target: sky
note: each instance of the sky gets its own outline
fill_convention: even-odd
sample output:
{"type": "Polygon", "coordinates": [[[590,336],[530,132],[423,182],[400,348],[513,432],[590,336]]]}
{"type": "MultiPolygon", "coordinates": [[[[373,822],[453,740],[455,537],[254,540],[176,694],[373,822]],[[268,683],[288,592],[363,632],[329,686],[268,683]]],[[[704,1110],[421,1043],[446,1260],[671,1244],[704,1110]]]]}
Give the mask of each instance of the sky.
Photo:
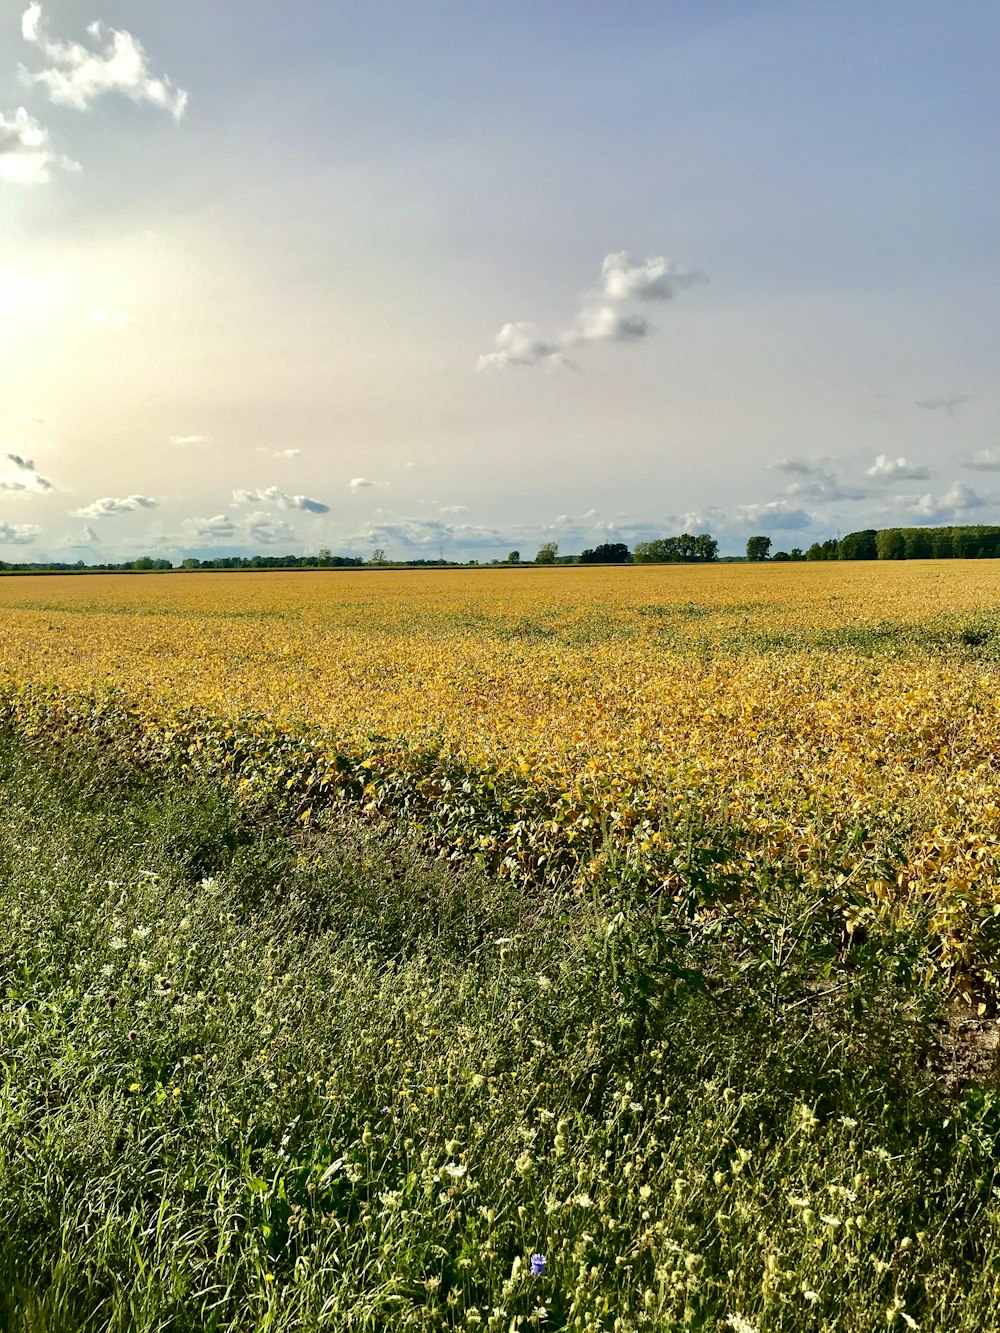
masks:
{"type": "Polygon", "coordinates": [[[488,559],[555,540],[564,555],[599,543],[709,530],[731,554],[760,532],[786,550],[859,528],[926,523],[1000,523],[1000,419],[997,415],[1000,11],[991,0],[842,0],[835,4],[741,0],[353,0],[239,0],[2,0],[0,7],[0,560],[98,561],[262,551],[488,559]]]}

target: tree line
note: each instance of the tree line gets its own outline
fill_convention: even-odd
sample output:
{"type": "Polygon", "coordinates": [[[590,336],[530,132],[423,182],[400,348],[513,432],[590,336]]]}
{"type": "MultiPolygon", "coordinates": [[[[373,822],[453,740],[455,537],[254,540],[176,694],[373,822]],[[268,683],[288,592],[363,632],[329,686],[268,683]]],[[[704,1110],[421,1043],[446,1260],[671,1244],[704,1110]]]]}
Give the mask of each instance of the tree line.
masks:
{"type": "Polygon", "coordinates": [[[889,560],[959,558],[997,558],[1000,554],[1000,527],[983,525],[953,525],[940,527],[908,527],[863,530],[846,534],[843,538],[815,544],[804,554],[810,560],[889,560]]]}
{"type": "MultiPolygon", "coordinates": [[[[325,548],[313,555],[218,556],[204,559],[186,558],[176,567],[169,559],[146,556],[118,563],[0,562],[0,573],[136,572],[215,570],[314,569],[389,567],[405,568],[519,565],[523,563],[546,565],[714,563],[720,559],[717,541],[708,532],[659,538],[637,542],[631,550],[625,542],[606,542],[572,555],[560,555],[555,541],[544,542],[532,561],[522,561],[520,550],[511,550],[505,559],[457,561],[425,558],[391,562],[380,547],[367,560],[359,556],[335,555],[325,548]]],[[[767,535],[753,535],[746,544],[746,560],[753,562],[765,561],[896,560],[935,558],[1000,558],[1000,526],[964,525],[960,526],[867,529],[814,543],[806,550],[798,547],[771,552],[773,540],[767,535]]]]}
{"type": "MultiPolygon", "coordinates": [[[[558,557],[558,544],[552,541],[543,544],[533,562],[544,565],[577,563],[582,564],[623,564],[696,563],[713,562],[719,560],[718,543],[708,532],[695,535],[685,533],[680,535],[640,541],[631,550],[624,542],[607,542],[585,550],[576,556],[558,557]]],[[[520,560],[519,552],[510,552],[518,559],[514,563],[520,560]]]]}

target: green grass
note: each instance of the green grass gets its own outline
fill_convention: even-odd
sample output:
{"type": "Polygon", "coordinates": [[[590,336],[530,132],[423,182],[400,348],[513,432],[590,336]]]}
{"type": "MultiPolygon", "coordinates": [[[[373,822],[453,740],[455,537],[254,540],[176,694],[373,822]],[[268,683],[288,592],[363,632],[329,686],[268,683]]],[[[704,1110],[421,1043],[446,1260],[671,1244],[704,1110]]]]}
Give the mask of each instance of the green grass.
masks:
{"type": "Polygon", "coordinates": [[[979,1330],[993,1326],[1000,1297],[997,1101],[989,1088],[946,1093],[933,1054],[937,997],[918,983],[926,961],[918,935],[846,944],[838,913],[779,884],[761,888],[752,910],[718,916],[689,903],[666,906],[609,889],[588,899],[535,894],[426,860],[392,831],[337,827],[301,834],[270,826],[167,772],[135,772],[116,753],[43,753],[0,737],[0,1328],[9,1333],[391,1329],[788,1330],[979,1330]],[[545,1255],[545,1274],[531,1275],[531,1255],[545,1255]]]}

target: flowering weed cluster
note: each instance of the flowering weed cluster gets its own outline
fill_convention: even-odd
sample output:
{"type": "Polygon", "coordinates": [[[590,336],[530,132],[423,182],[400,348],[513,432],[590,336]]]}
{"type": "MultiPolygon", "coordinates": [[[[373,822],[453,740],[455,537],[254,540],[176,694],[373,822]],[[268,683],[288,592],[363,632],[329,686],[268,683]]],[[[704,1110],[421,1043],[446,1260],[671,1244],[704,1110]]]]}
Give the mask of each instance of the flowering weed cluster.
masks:
{"type": "Polygon", "coordinates": [[[913,964],[900,972],[862,943],[841,954],[808,903],[784,900],[743,930],[647,899],[549,892],[422,859],[402,836],[382,829],[276,832],[227,795],[156,770],[126,770],[115,753],[53,751],[0,739],[0,1056],[0,1325],[14,1333],[294,1330],[642,1330],[728,1328],[766,1333],[887,1328],[958,1331],[988,1328],[1000,1303],[997,1184],[998,1106],[988,1090],[946,1097],[933,1071],[933,994],[915,986],[927,938],[897,941],[913,964]],[[775,974],[789,930],[802,944],[775,974]]]}

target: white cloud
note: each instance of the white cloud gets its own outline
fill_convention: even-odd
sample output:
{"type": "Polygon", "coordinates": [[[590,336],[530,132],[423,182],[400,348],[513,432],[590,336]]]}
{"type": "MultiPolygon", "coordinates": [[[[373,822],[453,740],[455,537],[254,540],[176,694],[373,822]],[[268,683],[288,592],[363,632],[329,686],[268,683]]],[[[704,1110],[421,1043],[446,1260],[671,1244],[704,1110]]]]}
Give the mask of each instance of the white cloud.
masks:
{"type": "Polygon", "coordinates": [[[806,511],[793,505],[788,500],[780,499],[766,503],[740,506],[738,510],[738,521],[744,526],[767,526],[773,529],[788,530],[797,530],[809,527],[812,523],[812,518],[806,511]]]}
{"type": "Polygon", "coordinates": [[[296,539],[293,529],[284,521],[264,511],[253,511],[240,520],[224,514],[207,517],[192,517],[182,523],[182,545],[196,543],[211,545],[238,546],[251,548],[280,543],[294,543],[296,539]]]}
{"type": "Polygon", "coordinates": [[[0,522],[0,544],[11,545],[26,545],[32,543],[41,530],[37,525],[11,525],[5,522],[0,522]]]}
{"type": "Polygon", "coordinates": [[[565,358],[559,345],[539,338],[532,324],[525,322],[512,322],[504,325],[496,336],[494,342],[495,350],[479,357],[476,368],[480,371],[490,369],[506,369],[512,366],[531,366],[542,364],[552,368],[566,364],[565,358]]]}
{"type": "Polygon", "coordinates": [[[168,442],[177,447],[197,447],[207,442],[207,437],[197,434],[189,435],[172,435],[168,437],[168,442]]]}
{"type": "Polygon", "coordinates": [[[284,521],[263,512],[255,512],[248,515],[245,522],[245,528],[249,541],[253,544],[270,545],[292,541],[295,535],[291,527],[284,521]]]}
{"type": "Polygon", "coordinates": [[[857,501],[866,498],[865,490],[843,485],[831,472],[817,468],[803,480],[790,483],[786,489],[785,494],[803,500],[819,502],[857,501]]]}
{"type": "Polygon", "coordinates": [[[483,525],[465,524],[451,524],[432,519],[404,517],[397,522],[373,524],[347,538],[346,546],[382,545],[391,549],[433,549],[443,545],[452,549],[480,549],[502,545],[507,539],[497,530],[483,525]]]}
{"type": "Polygon", "coordinates": [[[634,263],[626,251],[609,253],[602,262],[600,293],[605,299],[620,301],[635,299],[672,299],[678,292],[698,282],[707,280],[705,275],[673,263],[661,256],[648,258],[642,263],[634,263]]]}
{"type": "Polygon", "coordinates": [[[1000,449],[982,449],[965,465],[971,469],[986,471],[1000,471],[1000,449]]]}
{"type": "Polygon", "coordinates": [[[66,534],[57,544],[61,549],[72,550],[88,549],[100,543],[97,533],[89,525],[85,525],[79,534],[66,534]]]}
{"type": "Polygon", "coordinates": [[[649,333],[649,325],[643,317],[625,312],[606,304],[582,310],[578,318],[576,336],[587,341],[624,341],[643,338],[649,333]]]}
{"type": "Polygon", "coordinates": [[[262,489],[237,489],[233,491],[232,504],[239,505],[257,503],[270,503],[281,509],[288,510],[299,510],[320,514],[329,512],[329,506],[322,502],[302,495],[289,495],[275,486],[262,489]]]}
{"type": "Polygon", "coordinates": [[[52,41],[46,30],[40,4],[32,3],[22,15],[22,37],[37,48],[52,65],[38,73],[22,70],[23,76],[28,83],[42,86],[53,103],[85,110],[107,93],[121,93],[137,103],[145,102],[167,111],[177,121],[183,116],[188,100],[187,93],[175,87],[168,78],[151,75],[143,46],[129,32],[106,28],[99,20],[86,29],[96,46],[90,48],[81,43],[52,41]]]}
{"type": "Polygon", "coordinates": [[[812,460],[797,458],[784,458],[767,465],[767,471],[781,472],[796,479],[787,484],[784,494],[795,499],[824,503],[861,500],[867,498],[868,493],[865,489],[842,483],[827,465],[830,459],[812,460]]]}
{"type": "Polygon", "coordinates": [[[681,290],[705,279],[703,275],[674,264],[659,256],[636,263],[623,251],[607,254],[603,260],[599,287],[583,298],[572,327],[553,340],[542,338],[531,323],[513,322],[505,324],[495,338],[495,350],[479,357],[476,370],[506,369],[512,366],[545,366],[552,370],[569,364],[563,349],[588,342],[635,341],[645,338],[652,330],[643,316],[620,307],[626,302],[671,299],[681,290]]]}
{"type": "Polygon", "coordinates": [[[0,182],[30,186],[50,182],[54,167],[66,170],[79,170],[78,164],[58,154],[51,148],[48,131],[21,106],[10,116],[0,112],[0,182]]]}
{"type": "Polygon", "coordinates": [[[689,511],[672,520],[672,526],[679,532],[695,533],[727,526],[728,521],[723,511],[713,506],[709,506],[703,510],[689,511]]]}
{"type": "Polygon", "coordinates": [[[919,497],[905,497],[898,501],[900,508],[915,519],[929,523],[952,522],[971,510],[980,508],[991,502],[960,482],[956,482],[947,492],[937,498],[929,493],[919,497]]]}
{"type": "Polygon", "coordinates": [[[141,495],[134,495],[122,498],[104,497],[96,500],[90,504],[72,512],[72,516],[91,519],[112,517],[129,512],[157,507],[157,501],[141,495]]]}
{"type": "Polygon", "coordinates": [[[13,469],[13,473],[0,478],[0,490],[10,492],[29,492],[42,493],[53,489],[53,482],[38,473],[32,460],[14,452],[0,453],[0,465],[9,464],[13,469]]]}
{"type": "Polygon", "coordinates": [[[353,492],[358,493],[360,490],[374,487],[376,483],[366,478],[360,477],[352,478],[347,487],[353,492]]]}
{"type": "Polygon", "coordinates": [[[469,506],[459,504],[457,505],[448,505],[439,507],[442,514],[456,514],[468,512],[469,506]]]}
{"type": "Polygon", "coordinates": [[[877,480],[913,480],[929,478],[930,472],[926,466],[909,463],[904,457],[892,458],[884,454],[879,454],[872,466],[867,469],[866,475],[877,480]]]}
{"type": "Polygon", "coordinates": [[[186,535],[193,539],[210,542],[228,540],[239,534],[239,525],[228,515],[221,514],[205,518],[193,517],[184,521],[182,527],[186,535]]]}
{"type": "Polygon", "coordinates": [[[276,459],[294,459],[301,456],[302,450],[298,448],[289,448],[274,452],[272,456],[276,459]]]}

